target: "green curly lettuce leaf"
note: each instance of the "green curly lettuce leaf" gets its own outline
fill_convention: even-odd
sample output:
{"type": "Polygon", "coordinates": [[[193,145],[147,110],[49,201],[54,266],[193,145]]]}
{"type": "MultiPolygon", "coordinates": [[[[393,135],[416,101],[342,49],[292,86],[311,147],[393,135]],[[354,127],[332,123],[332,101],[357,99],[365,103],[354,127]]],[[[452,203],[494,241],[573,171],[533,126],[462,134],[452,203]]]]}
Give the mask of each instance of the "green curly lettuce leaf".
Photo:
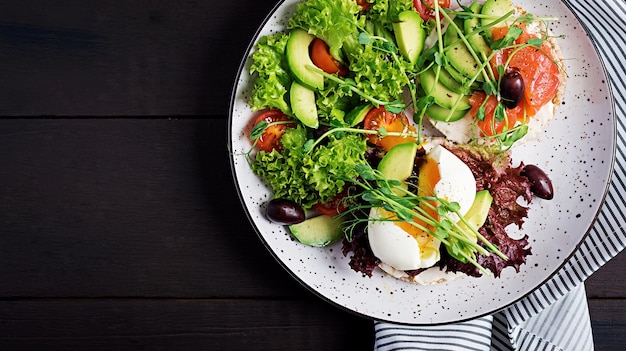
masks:
{"type": "Polygon", "coordinates": [[[272,35],[262,37],[256,45],[255,51],[252,55],[252,63],[250,67],[250,74],[257,74],[249,103],[252,109],[256,111],[268,108],[274,108],[279,109],[287,114],[291,114],[291,110],[288,102],[288,91],[293,79],[290,74],[285,55],[285,50],[288,34],[280,32],[272,35]]]}
{"type": "Polygon", "coordinates": [[[319,116],[325,119],[326,122],[332,125],[341,125],[346,112],[350,110],[360,103],[360,98],[350,90],[343,87],[337,82],[328,80],[324,90],[318,92],[316,102],[319,116]],[[340,120],[340,124],[333,123],[340,120]]]}
{"type": "Polygon", "coordinates": [[[347,134],[339,138],[330,138],[330,142],[326,145],[315,148],[310,156],[303,159],[303,170],[307,175],[309,181],[320,196],[320,202],[327,202],[344,189],[345,184],[345,179],[355,179],[358,175],[356,169],[358,165],[366,164],[365,156],[365,152],[367,148],[365,140],[362,136],[354,134],[347,134]]]}
{"type": "Polygon", "coordinates": [[[399,57],[399,65],[389,58],[388,54],[376,49],[371,45],[365,45],[360,55],[354,57],[350,65],[350,70],[354,74],[354,78],[357,88],[369,95],[384,101],[389,101],[402,100],[403,89],[407,84],[407,77],[405,72],[412,69],[407,61],[399,57]]]}
{"type": "Polygon", "coordinates": [[[338,60],[342,61],[342,49],[346,42],[355,43],[355,39],[358,35],[358,28],[364,25],[365,17],[359,16],[361,7],[353,0],[308,0],[298,4],[295,14],[289,19],[288,28],[301,28],[306,30],[311,34],[325,41],[329,46],[331,55],[338,60]]]}
{"type": "Polygon", "coordinates": [[[305,210],[311,208],[314,204],[327,202],[343,190],[346,185],[345,179],[352,179],[357,177],[356,165],[365,164],[366,141],[362,136],[351,134],[344,135],[339,138],[330,137],[328,144],[317,147],[307,154],[304,150],[304,145],[307,140],[306,130],[301,127],[287,129],[281,139],[283,150],[279,152],[275,150],[271,152],[259,151],[251,165],[254,172],[264,180],[274,191],[274,197],[289,199],[299,203],[305,210]]]}
{"type": "Polygon", "coordinates": [[[397,20],[399,13],[408,10],[414,10],[413,0],[376,0],[368,10],[368,16],[371,21],[380,23],[383,26],[389,30],[392,30],[392,23],[397,20]]]}

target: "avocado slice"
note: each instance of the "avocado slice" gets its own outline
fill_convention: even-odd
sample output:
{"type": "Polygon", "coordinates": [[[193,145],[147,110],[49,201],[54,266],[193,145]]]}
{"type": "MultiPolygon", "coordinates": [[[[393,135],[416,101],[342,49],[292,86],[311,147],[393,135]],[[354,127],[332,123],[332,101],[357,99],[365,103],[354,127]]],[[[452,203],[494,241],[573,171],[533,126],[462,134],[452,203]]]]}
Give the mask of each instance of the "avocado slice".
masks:
{"type": "MultiPolygon", "coordinates": [[[[409,178],[412,174],[416,155],[419,146],[413,142],[406,142],[408,143],[399,144],[393,147],[384,155],[377,168],[386,179],[400,181],[402,189],[407,189],[408,187],[405,180],[409,178]]],[[[398,189],[393,189],[396,194],[400,196],[404,194],[404,192],[398,189]]]]}
{"type": "MultiPolygon", "coordinates": [[[[449,89],[457,93],[462,94],[471,94],[471,88],[462,85],[469,80],[465,77],[459,74],[461,73],[455,72],[459,75],[455,78],[449,71],[444,68],[441,68],[439,74],[439,81],[445,86],[449,89]]],[[[438,69],[435,66],[434,69],[438,69]]]]}
{"type": "Polygon", "coordinates": [[[314,91],[301,84],[296,81],[293,81],[290,90],[290,101],[292,110],[294,114],[305,126],[317,129],[319,125],[315,95],[314,91]]]}
{"type": "MultiPolygon", "coordinates": [[[[464,20],[464,30],[467,39],[470,44],[474,50],[478,53],[480,58],[486,59],[490,55],[492,51],[490,47],[485,40],[483,36],[477,33],[470,35],[468,34],[474,31],[481,26],[480,19],[477,17],[470,17],[464,20]]],[[[480,14],[482,8],[481,4],[475,1],[469,7],[470,11],[471,11],[475,14],[480,14]]]]}
{"type": "Polygon", "coordinates": [[[342,229],[343,221],[341,218],[337,218],[333,216],[323,215],[309,218],[302,222],[288,226],[291,233],[298,241],[306,245],[321,247],[329,245],[336,242],[343,237],[343,233],[342,229]]]}
{"type": "Polygon", "coordinates": [[[427,107],[425,112],[427,116],[434,120],[445,122],[454,122],[459,120],[465,116],[468,110],[453,110],[442,107],[436,104],[434,104],[427,107]]]}
{"type": "MultiPolygon", "coordinates": [[[[488,17],[484,17],[480,20],[482,26],[486,26],[497,18],[503,16],[514,9],[513,5],[511,0],[486,0],[481,9],[481,14],[488,17]]],[[[484,31],[483,35],[486,39],[491,40],[492,38],[492,31],[484,31]]]]}
{"type": "Polygon", "coordinates": [[[433,96],[436,104],[447,109],[464,110],[470,109],[469,98],[467,95],[459,94],[449,89],[438,80],[436,80],[436,75],[433,69],[424,70],[420,75],[420,81],[426,94],[433,96]]]}
{"type": "Polygon", "coordinates": [[[363,104],[356,107],[346,114],[344,118],[344,122],[348,124],[348,125],[352,127],[358,124],[364,120],[366,116],[374,107],[374,106],[368,103],[369,104],[363,104]]]}
{"type": "MultiPolygon", "coordinates": [[[[456,30],[453,26],[449,25],[444,35],[444,44],[446,47],[446,56],[450,64],[457,70],[466,77],[469,78],[477,77],[476,81],[482,81],[485,79],[479,73],[481,69],[481,63],[476,61],[456,30]]],[[[455,17],[454,22],[460,30],[464,28],[464,21],[455,17]]]]}
{"type": "Polygon", "coordinates": [[[323,75],[307,67],[309,66],[315,66],[310,57],[309,50],[309,46],[315,37],[304,30],[300,28],[294,28],[291,32],[286,44],[285,50],[286,54],[287,64],[291,72],[297,81],[303,85],[313,90],[322,90],[324,87],[324,79],[323,75]]]}
{"type": "MultiPolygon", "coordinates": [[[[493,199],[491,195],[488,190],[482,190],[477,192],[473,203],[468,212],[464,215],[464,219],[475,229],[481,228],[485,222],[487,218],[493,199]]],[[[458,224],[465,232],[476,240],[477,239],[473,232],[461,221],[458,224]]]]}
{"type": "Polygon", "coordinates": [[[402,56],[406,58],[411,64],[415,64],[424,47],[424,45],[426,34],[421,16],[415,11],[411,10],[407,10],[398,14],[398,21],[392,23],[399,50],[402,56]]]}
{"type": "MultiPolygon", "coordinates": [[[[446,71],[447,74],[464,87],[466,87],[468,83],[470,80],[469,78],[462,74],[452,66],[449,64],[442,66],[445,71],[446,71]]],[[[479,86],[478,82],[474,81],[471,86],[470,85],[468,89],[471,91],[480,89],[480,84],[479,86]]]]}

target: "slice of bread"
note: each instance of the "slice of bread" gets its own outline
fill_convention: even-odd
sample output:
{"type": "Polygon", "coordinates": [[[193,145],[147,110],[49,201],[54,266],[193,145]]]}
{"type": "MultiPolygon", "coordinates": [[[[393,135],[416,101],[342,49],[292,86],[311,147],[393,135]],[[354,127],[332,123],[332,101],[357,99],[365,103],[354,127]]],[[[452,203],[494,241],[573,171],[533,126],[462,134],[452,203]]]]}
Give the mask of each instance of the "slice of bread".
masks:
{"type": "Polygon", "coordinates": [[[398,270],[391,266],[384,263],[380,263],[379,267],[382,271],[389,275],[406,282],[421,285],[428,285],[439,284],[466,276],[465,274],[461,273],[446,272],[438,267],[432,267],[423,271],[416,275],[409,275],[404,271],[398,270]]]}
{"type": "MultiPolygon", "coordinates": [[[[550,103],[546,104],[535,116],[531,117],[528,123],[528,131],[527,135],[515,144],[520,145],[525,142],[534,140],[538,140],[541,134],[554,118],[557,108],[562,102],[565,90],[566,76],[564,61],[561,50],[555,37],[548,35],[547,43],[551,50],[551,55],[555,58],[556,62],[560,69],[560,84],[556,94],[550,103]]],[[[467,115],[463,118],[455,122],[440,122],[427,117],[427,121],[439,132],[444,135],[447,139],[456,143],[468,143],[473,139],[479,136],[479,131],[474,126],[472,117],[467,115]]],[[[541,36],[546,33],[551,34],[549,30],[544,22],[537,21],[528,26],[529,30],[541,36]]],[[[521,16],[527,13],[525,10],[517,6],[517,15],[521,16]]]]}

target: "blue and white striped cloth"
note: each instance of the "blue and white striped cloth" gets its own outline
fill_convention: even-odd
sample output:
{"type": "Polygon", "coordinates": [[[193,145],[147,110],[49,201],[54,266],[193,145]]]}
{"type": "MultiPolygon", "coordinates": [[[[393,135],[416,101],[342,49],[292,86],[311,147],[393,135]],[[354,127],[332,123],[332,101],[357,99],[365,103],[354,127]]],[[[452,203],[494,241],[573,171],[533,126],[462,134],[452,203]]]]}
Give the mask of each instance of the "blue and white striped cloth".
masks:
{"type": "Polygon", "coordinates": [[[626,84],[626,0],[608,0],[601,2],[589,0],[567,0],[568,4],[586,27],[596,44],[605,63],[615,98],[617,126],[617,149],[614,173],[605,203],[594,227],[577,252],[553,278],[526,298],[496,314],[457,324],[423,327],[402,326],[384,322],[375,322],[375,351],[410,350],[467,350],[529,351],[540,350],[589,351],[594,349],[586,296],[583,282],[595,271],[626,247],[626,202],[622,198],[626,191],[626,84]]]}

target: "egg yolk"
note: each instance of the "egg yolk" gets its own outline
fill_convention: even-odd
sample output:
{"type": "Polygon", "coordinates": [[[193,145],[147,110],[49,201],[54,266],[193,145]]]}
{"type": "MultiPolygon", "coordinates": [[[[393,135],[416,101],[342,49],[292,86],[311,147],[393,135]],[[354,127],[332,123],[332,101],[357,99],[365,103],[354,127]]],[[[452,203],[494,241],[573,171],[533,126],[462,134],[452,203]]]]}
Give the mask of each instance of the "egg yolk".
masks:
{"type": "MultiPolygon", "coordinates": [[[[429,196],[433,195],[435,186],[441,178],[439,171],[438,163],[430,158],[426,157],[425,162],[420,168],[418,182],[418,193],[423,196],[429,196]]],[[[427,248],[427,243],[432,240],[432,236],[416,226],[408,222],[400,221],[393,223],[413,237],[418,243],[421,248],[427,248]]],[[[430,217],[437,221],[440,220],[436,210],[425,205],[422,205],[422,207],[430,217]]],[[[414,221],[421,226],[435,230],[432,226],[428,225],[422,220],[418,218],[414,218],[414,221]]],[[[397,216],[391,212],[385,211],[385,217],[393,219],[397,219],[397,216]]],[[[435,201],[429,203],[436,207],[435,201]]]]}
{"type": "Polygon", "coordinates": [[[426,157],[424,164],[420,168],[418,178],[418,195],[425,196],[430,196],[434,194],[434,189],[436,185],[441,179],[441,175],[439,170],[439,166],[437,162],[429,157],[426,157]]]}
{"type": "MultiPolygon", "coordinates": [[[[435,256],[438,252],[438,248],[429,245],[434,239],[434,237],[415,226],[407,222],[396,222],[395,224],[412,237],[416,240],[421,251],[419,256],[426,257],[435,256]]],[[[416,219],[416,223],[421,222],[416,219]]]]}
{"type": "MultiPolygon", "coordinates": [[[[418,196],[433,196],[435,187],[441,179],[441,176],[438,162],[427,156],[424,163],[420,168],[418,178],[418,196]]],[[[437,204],[433,201],[429,201],[428,205],[424,203],[421,207],[430,217],[437,221],[440,220],[437,211],[432,207],[436,208],[437,204]]]]}
{"type": "MultiPolygon", "coordinates": [[[[422,256],[428,256],[438,251],[436,248],[430,247],[433,245],[428,245],[434,238],[430,235],[414,225],[408,222],[400,221],[392,222],[416,240],[422,252],[421,253],[422,256]]],[[[378,210],[382,218],[386,218],[390,220],[394,220],[398,219],[397,215],[394,213],[381,208],[378,210]]],[[[422,226],[426,227],[428,226],[421,221],[415,217],[414,221],[422,226]]]]}

